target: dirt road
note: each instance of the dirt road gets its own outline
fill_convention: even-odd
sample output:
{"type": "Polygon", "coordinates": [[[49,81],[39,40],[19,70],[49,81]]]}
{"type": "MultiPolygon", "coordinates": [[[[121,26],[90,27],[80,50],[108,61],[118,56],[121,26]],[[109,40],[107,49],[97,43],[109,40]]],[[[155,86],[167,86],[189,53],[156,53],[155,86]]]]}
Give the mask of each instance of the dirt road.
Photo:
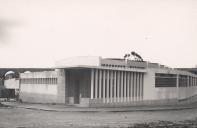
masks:
{"type": "Polygon", "coordinates": [[[0,107],[0,128],[51,128],[74,127],[125,127],[130,126],[135,123],[139,123],[142,124],[146,122],[167,121],[175,122],[194,119],[197,115],[197,108],[193,109],[177,110],[155,111],[151,111],[141,112],[140,111],[134,112],[59,112],[49,111],[35,110],[20,108],[10,108],[0,107]]]}

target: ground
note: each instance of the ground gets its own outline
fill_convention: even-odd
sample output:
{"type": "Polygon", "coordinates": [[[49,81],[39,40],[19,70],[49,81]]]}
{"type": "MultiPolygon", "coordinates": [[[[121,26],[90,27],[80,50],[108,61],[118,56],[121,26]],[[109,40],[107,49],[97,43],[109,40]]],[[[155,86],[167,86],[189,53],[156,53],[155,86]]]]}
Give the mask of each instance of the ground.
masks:
{"type": "Polygon", "coordinates": [[[193,127],[197,127],[197,108],[176,110],[141,111],[123,112],[86,112],[80,111],[82,112],[77,112],[47,111],[35,109],[31,109],[15,107],[5,107],[0,105],[0,128],[48,128],[77,127],[85,127],[83,128],[92,127],[101,127],[105,128],[112,127],[126,127],[137,128],[156,127],[163,128],[175,126],[188,128],[193,127]]]}

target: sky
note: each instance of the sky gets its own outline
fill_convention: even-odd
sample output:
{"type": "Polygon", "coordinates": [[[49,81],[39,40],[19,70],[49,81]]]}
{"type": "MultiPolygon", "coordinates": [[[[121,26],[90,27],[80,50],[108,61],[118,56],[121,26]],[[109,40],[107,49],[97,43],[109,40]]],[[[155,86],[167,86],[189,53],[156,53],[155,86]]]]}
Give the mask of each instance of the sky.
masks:
{"type": "Polygon", "coordinates": [[[111,57],[116,58],[122,58],[127,53],[134,51],[141,55],[144,60],[163,64],[173,68],[180,67],[195,67],[197,64],[197,0],[0,0],[0,54],[1,56],[0,67],[54,67],[55,61],[74,56],[101,56],[105,58],[111,57]]]}

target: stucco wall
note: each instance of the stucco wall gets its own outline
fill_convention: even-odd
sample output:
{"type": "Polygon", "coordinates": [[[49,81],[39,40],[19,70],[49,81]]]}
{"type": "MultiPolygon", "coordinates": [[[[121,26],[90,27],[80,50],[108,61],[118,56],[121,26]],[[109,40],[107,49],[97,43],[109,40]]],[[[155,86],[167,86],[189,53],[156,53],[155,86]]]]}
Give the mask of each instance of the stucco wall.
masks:
{"type": "MultiPolygon", "coordinates": [[[[56,80],[59,81],[55,84],[50,83],[48,84],[39,84],[25,83],[25,84],[21,82],[20,86],[20,90],[19,97],[23,102],[43,103],[62,103],[62,101],[60,98],[62,93],[58,91],[63,89],[60,86],[62,85],[59,83],[63,82],[60,80],[56,80]]],[[[57,76],[59,75],[60,77],[61,75],[60,71],[45,71],[47,72],[42,72],[24,73],[20,74],[21,81],[22,79],[41,78],[60,78],[58,79],[62,78],[57,76]]]]}
{"type": "Polygon", "coordinates": [[[164,69],[148,69],[144,76],[144,100],[152,100],[169,99],[184,99],[188,98],[197,94],[197,86],[179,87],[155,87],[155,73],[164,73],[175,74],[179,74],[192,75],[192,74],[184,72],[174,70],[164,69]]]}

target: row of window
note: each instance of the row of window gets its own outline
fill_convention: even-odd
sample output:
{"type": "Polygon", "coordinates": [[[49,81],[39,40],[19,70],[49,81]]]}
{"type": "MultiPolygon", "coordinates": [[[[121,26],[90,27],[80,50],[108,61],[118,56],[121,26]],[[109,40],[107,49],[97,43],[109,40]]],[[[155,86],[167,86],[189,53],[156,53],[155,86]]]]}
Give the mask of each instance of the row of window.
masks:
{"type": "Polygon", "coordinates": [[[21,82],[20,80],[21,84],[57,84],[57,78],[24,78],[26,79],[21,79],[21,82]]]}
{"type": "Polygon", "coordinates": [[[109,67],[122,68],[142,68],[144,67],[131,66],[120,65],[106,64],[102,64],[101,66],[109,67]]]}
{"type": "Polygon", "coordinates": [[[155,76],[155,87],[176,87],[176,78],[177,80],[176,75],[172,74],[164,74],[156,73],[155,76]]]}
{"type": "MultiPolygon", "coordinates": [[[[166,74],[156,73],[155,76],[155,87],[176,87],[177,83],[177,75],[173,74],[166,74]]],[[[185,75],[180,75],[178,81],[179,85],[177,86],[181,87],[196,86],[197,86],[197,78],[185,75]]]]}

